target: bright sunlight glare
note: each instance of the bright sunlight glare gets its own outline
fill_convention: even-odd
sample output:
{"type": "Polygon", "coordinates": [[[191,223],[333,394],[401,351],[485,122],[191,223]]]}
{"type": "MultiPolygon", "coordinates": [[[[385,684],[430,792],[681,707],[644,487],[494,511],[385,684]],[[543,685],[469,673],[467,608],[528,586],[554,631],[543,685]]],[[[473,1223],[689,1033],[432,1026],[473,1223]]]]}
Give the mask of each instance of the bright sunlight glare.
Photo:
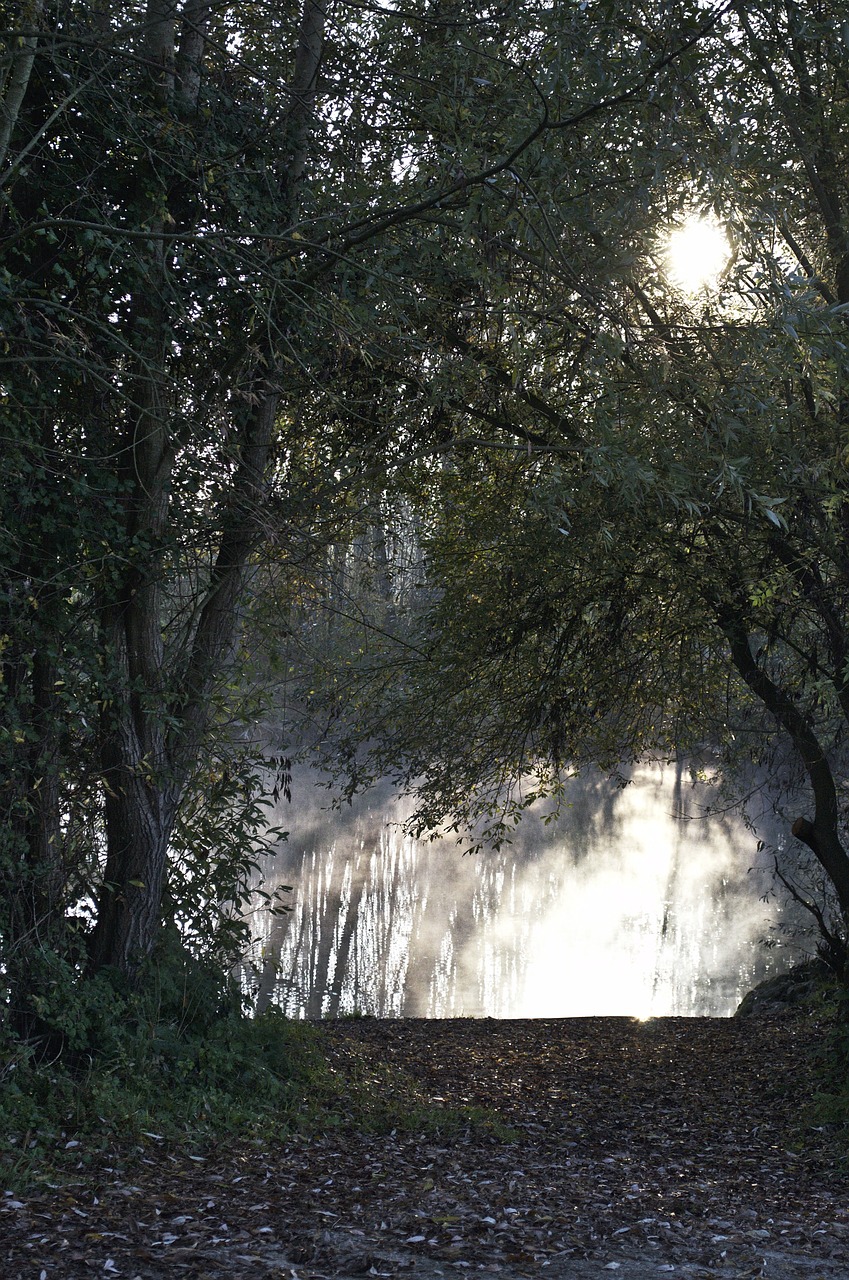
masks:
{"type": "Polygon", "coordinates": [[[716,287],[717,281],[729,258],[730,246],[724,231],[715,221],[698,216],[692,216],[670,233],[667,240],[666,257],[670,278],[686,293],[696,293],[702,290],[716,287]]]}

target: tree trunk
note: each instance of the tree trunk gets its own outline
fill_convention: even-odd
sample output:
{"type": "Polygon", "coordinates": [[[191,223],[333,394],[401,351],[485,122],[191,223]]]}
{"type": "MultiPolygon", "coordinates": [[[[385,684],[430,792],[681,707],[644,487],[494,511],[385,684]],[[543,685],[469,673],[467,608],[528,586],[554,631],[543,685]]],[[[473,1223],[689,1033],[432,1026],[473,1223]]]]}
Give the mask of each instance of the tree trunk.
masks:
{"type": "MultiPolygon", "coordinates": [[[[126,568],[100,604],[104,649],[112,655],[115,705],[104,712],[103,757],[107,859],[89,955],[90,971],[114,966],[132,980],[157,941],[170,842],[184,790],[207,734],[215,683],[235,655],[241,628],[241,603],[255,550],[266,533],[268,482],[279,396],[274,380],[275,352],[269,348],[242,356],[242,334],[233,338],[241,357],[234,362],[233,439],[239,444],[205,594],[183,635],[182,647],[163,648],[164,603],[161,589],[172,533],[172,473],[182,427],[174,415],[169,375],[168,265],[164,237],[166,198],[157,174],[140,175],[139,200],[151,202],[147,222],[153,234],[146,271],[141,272],[132,331],[136,352],[136,375],[131,402],[137,409],[124,438],[125,480],[129,490],[124,547],[117,549],[126,568]]],[[[148,0],[151,97],[161,111],[177,96],[176,110],[191,108],[200,82],[207,6],[194,0],[184,5],[181,50],[175,55],[175,7],[167,0],[148,0]]],[[[311,120],[324,26],[324,7],[313,0],[305,0],[284,148],[288,166],[287,193],[280,199],[287,215],[294,203],[293,184],[301,175],[311,120]]]]}
{"type": "Polygon", "coordinates": [[[179,790],[175,780],[167,787],[157,778],[134,724],[129,707],[105,743],[103,755],[107,857],[96,922],[89,949],[89,967],[92,973],[104,967],[116,968],[133,980],[140,965],[152,950],[158,932],[168,848],[176,816],[179,790]]]}
{"type": "MultiPolygon", "coordinates": [[[[5,78],[0,99],[0,169],[6,163],[12,136],[29,83],[38,43],[38,35],[33,33],[21,38],[5,78]]],[[[43,0],[31,0],[20,7],[19,21],[23,26],[38,27],[43,9],[43,0]]]]}
{"type": "Polygon", "coordinates": [[[804,841],[812,851],[828,876],[837,898],[844,928],[849,924],[849,857],[839,837],[839,810],[836,785],[824,751],[808,721],[784,691],[757,665],[741,619],[727,609],[720,618],[720,624],[728,641],[733,664],[745,682],[772,714],[789,735],[804,764],[813,792],[816,812],[813,822],[803,818],[794,823],[793,834],[804,841]]]}

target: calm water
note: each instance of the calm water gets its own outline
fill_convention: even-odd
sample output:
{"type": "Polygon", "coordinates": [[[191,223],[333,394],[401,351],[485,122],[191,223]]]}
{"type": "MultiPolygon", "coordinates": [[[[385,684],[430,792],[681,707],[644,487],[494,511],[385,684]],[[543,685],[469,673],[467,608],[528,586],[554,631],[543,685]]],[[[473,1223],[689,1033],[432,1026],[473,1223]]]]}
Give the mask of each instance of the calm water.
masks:
{"type": "Polygon", "coordinates": [[[462,856],[452,840],[421,842],[404,835],[397,825],[408,810],[384,787],[340,812],[326,810],[327,792],[301,777],[280,819],[291,835],[270,867],[269,882],[294,885],[291,914],[275,920],[259,910],[256,915],[256,975],[261,1007],[271,1000],[291,1016],[322,1017],[357,1011],[378,1016],[447,1016],[540,1017],[595,1015],[731,1015],[745,991],[768,972],[788,964],[792,956],[762,947],[760,940],[775,933],[776,909],[761,901],[770,879],[755,867],[755,838],[740,824],[726,818],[700,819],[702,797],[674,772],[643,769],[622,790],[599,778],[571,784],[565,812],[547,827],[531,816],[521,822],[514,844],[501,852],[462,856]]]}

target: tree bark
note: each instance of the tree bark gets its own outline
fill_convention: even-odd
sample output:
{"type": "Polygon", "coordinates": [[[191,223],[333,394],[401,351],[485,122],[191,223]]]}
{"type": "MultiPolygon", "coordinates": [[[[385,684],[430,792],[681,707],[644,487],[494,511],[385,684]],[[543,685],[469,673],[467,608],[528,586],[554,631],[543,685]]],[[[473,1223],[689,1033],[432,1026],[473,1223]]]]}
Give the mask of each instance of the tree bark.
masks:
{"type": "Polygon", "coordinates": [[[132,979],[153,947],[158,932],[168,847],[176,814],[177,790],[165,789],[149,776],[141,746],[130,715],[125,715],[104,749],[104,774],[107,857],[95,928],[89,950],[91,972],[112,966],[132,979]]]}
{"type": "Polygon", "coordinates": [[[184,113],[191,114],[197,110],[202,76],[202,67],[211,8],[210,0],[188,0],[183,11],[181,21],[181,34],[175,69],[178,104],[184,113]]]}
{"type": "MultiPolygon", "coordinates": [[[[139,407],[124,450],[133,493],[128,512],[126,545],[147,547],[141,566],[128,569],[114,598],[105,602],[102,612],[103,633],[114,659],[122,706],[106,712],[103,757],[107,848],[105,873],[89,955],[92,972],[110,965],[132,978],[157,941],[170,842],[181,799],[208,728],[214,683],[235,652],[241,627],[240,606],[253,554],[263,535],[279,395],[273,382],[274,351],[254,352],[241,370],[243,403],[250,405],[239,427],[239,451],[210,577],[196,628],[187,633],[182,654],[166,662],[161,633],[163,610],[160,581],[172,500],[170,485],[177,442],[168,401],[167,356],[169,333],[165,302],[167,279],[164,238],[152,236],[150,271],[137,299],[137,376],[132,401],[139,407]]],[[[149,0],[148,12],[152,99],[166,110],[177,88],[177,110],[196,106],[208,9],[200,0],[190,0],[184,9],[180,51],[175,55],[175,8],[171,0],[149,0]]],[[[294,208],[293,184],[303,171],[324,33],[325,8],[314,0],[305,0],[284,146],[288,168],[283,213],[294,208]]],[[[152,208],[148,223],[155,233],[165,228],[161,210],[152,208]]]]}
{"type": "Polygon", "coordinates": [[[291,205],[294,198],[293,191],[305,172],[310,130],[313,122],[319,71],[323,49],[327,12],[327,0],[304,0],[299,32],[294,75],[290,90],[290,105],[287,115],[286,132],[288,149],[284,204],[291,205]]]}
{"type": "MultiPolygon", "coordinates": [[[[2,89],[0,100],[0,169],[5,164],[12,137],[28,87],[38,45],[38,35],[34,32],[20,38],[20,43],[14,55],[2,89]]],[[[20,19],[22,24],[37,27],[40,21],[43,9],[43,0],[30,0],[30,2],[21,6],[20,19]]]]}

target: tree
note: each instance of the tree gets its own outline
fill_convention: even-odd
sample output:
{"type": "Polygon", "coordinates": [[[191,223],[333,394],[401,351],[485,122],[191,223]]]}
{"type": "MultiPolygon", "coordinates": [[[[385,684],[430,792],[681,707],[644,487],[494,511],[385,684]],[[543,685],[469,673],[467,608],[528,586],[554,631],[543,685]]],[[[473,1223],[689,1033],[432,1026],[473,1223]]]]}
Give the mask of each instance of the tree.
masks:
{"type": "MultiPolygon", "coordinates": [[[[6,108],[12,137],[21,139],[5,168],[7,431],[20,469],[9,477],[11,552],[6,563],[10,602],[23,590],[37,616],[36,624],[8,628],[6,689],[15,690],[30,761],[9,771],[20,779],[12,803],[13,842],[6,868],[9,897],[26,903],[23,918],[9,924],[9,950],[32,980],[32,960],[65,924],[63,912],[82,889],[79,863],[68,866],[67,796],[88,783],[87,806],[102,796],[105,869],[90,848],[85,867],[97,886],[96,925],[89,940],[89,966],[134,972],[157,938],[169,840],[213,712],[215,682],[238,636],[238,604],[258,538],[269,483],[278,396],[266,343],[249,332],[274,320],[267,303],[270,281],[258,288],[258,261],[228,246],[246,211],[238,173],[221,174],[229,150],[242,156],[276,120],[261,108],[249,77],[238,108],[228,99],[227,66],[209,53],[234,33],[213,7],[188,3],[178,21],[170,6],[152,4],[131,14],[118,9],[53,15],[43,30],[22,35],[22,50],[33,50],[25,94],[6,108]],[[80,651],[69,652],[69,638],[82,635],[80,651]],[[221,297],[222,276],[233,286],[221,297]]],[[[285,173],[303,164],[317,65],[318,7],[307,5],[288,98],[273,105],[282,134],[277,143],[285,173]]],[[[296,197],[281,191],[264,212],[291,222],[296,197]]],[[[275,253],[265,263],[279,274],[275,253]]]]}
{"type": "MultiPolygon", "coordinates": [[[[639,14],[603,52],[608,72],[618,56],[646,57],[663,69],[600,128],[549,132],[499,179],[501,204],[481,209],[469,241],[463,307],[444,280],[429,279],[432,358],[420,374],[419,412],[437,397],[448,462],[419,468],[429,602],[409,624],[415,645],[396,666],[374,640],[362,657],[349,699],[349,754],[371,733],[378,739],[363,770],[394,775],[421,792],[420,825],[465,827],[483,817],[496,837],[535,796],[555,793],[562,767],[665,756],[677,750],[750,763],[777,726],[804,772],[813,809],[793,823],[793,834],[812,850],[831,883],[832,908],[812,903],[829,963],[845,974],[849,931],[849,878],[843,785],[849,692],[846,313],[849,306],[849,195],[846,147],[845,4],[763,2],[725,5],[706,30],[703,13],[684,5],[639,14]],[[664,261],[664,233],[693,213],[719,218],[731,240],[730,260],[716,288],[689,296],[675,284],[664,261]]],[[[543,45],[539,83],[556,61],[555,50],[543,45]]],[[[591,56],[579,64],[583,92],[594,74],[591,56]]]]}
{"type": "Polygon", "coordinates": [[[2,959],[15,1026],[26,1035],[35,1027],[33,993],[50,986],[56,962],[75,974],[116,969],[132,981],[154,948],[164,919],[169,858],[187,847],[176,824],[198,810],[196,787],[229,798],[228,725],[235,717],[245,620],[263,562],[275,561],[294,591],[359,509],[382,495],[410,449],[437,458],[446,446],[441,401],[454,376],[477,376],[478,352],[443,346],[445,308],[470,314],[485,293],[487,228],[510,202],[518,159],[537,163],[546,134],[593,129],[656,79],[668,61],[712,25],[703,17],[682,40],[630,62],[620,53],[607,64],[604,43],[615,29],[614,6],[602,5],[591,24],[576,9],[566,24],[587,64],[565,111],[551,112],[569,70],[548,65],[544,84],[533,75],[536,60],[565,34],[545,5],[495,15],[464,4],[366,9],[314,0],[267,10],[197,0],[69,7],[25,3],[6,15],[0,124],[2,396],[5,475],[2,515],[3,882],[2,959]],[[400,389],[411,405],[425,395],[429,410],[400,427],[392,396],[400,389]],[[213,754],[219,788],[201,766],[213,754]]]}

